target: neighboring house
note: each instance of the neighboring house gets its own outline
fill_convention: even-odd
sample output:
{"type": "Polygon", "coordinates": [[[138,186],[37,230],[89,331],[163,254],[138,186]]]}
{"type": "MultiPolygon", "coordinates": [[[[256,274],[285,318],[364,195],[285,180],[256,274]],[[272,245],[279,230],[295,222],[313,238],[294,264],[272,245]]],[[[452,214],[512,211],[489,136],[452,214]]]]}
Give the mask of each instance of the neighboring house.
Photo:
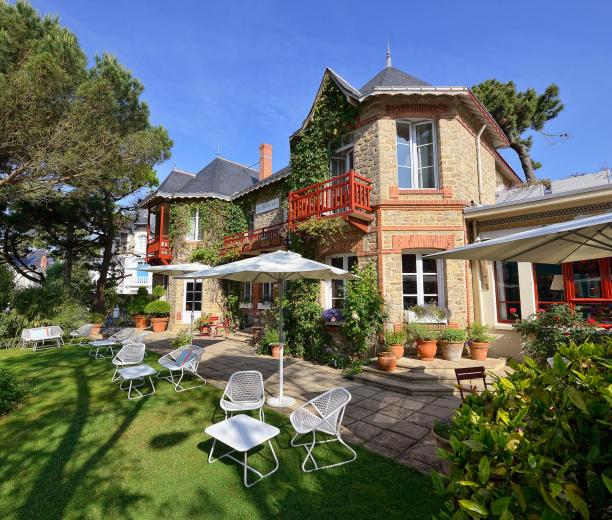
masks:
{"type": "MultiPolygon", "coordinates": [[[[26,267],[33,269],[37,272],[41,273],[45,273],[48,267],[54,264],[54,260],[47,249],[36,249],[30,253],[22,260],[26,267]]],[[[14,274],[14,283],[16,288],[26,288],[35,286],[38,284],[23,276],[13,269],[11,268],[14,274]]]]}
{"type": "Polygon", "coordinates": [[[117,290],[118,294],[135,294],[140,287],[146,287],[150,293],[152,289],[152,274],[146,271],[140,269],[148,266],[146,258],[147,242],[147,210],[139,210],[136,221],[121,233],[119,249],[122,253],[116,256],[117,260],[123,267],[123,271],[125,276],[118,285],[117,290]]]}
{"type": "MultiPolygon", "coordinates": [[[[250,232],[226,237],[226,246],[241,246],[244,254],[257,254],[284,246],[281,228],[311,217],[341,216],[346,222],[344,233],[329,249],[319,252],[319,260],[347,269],[355,263],[371,261],[376,264],[380,286],[392,323],[402,324],[411,306],[432,302],[450,309],[452,322],[465,326],[473,317],[470,265],[462,261],[431,261],[423,257],[426,253],[465,244],[468,233],[462,211],[473,204],[495,204],[496,191],[521,181],[495,150],[508,145],[508,140],[491,116],[466,86],[434,86],[392,67],[388,56],[386,67],[358,90],[330,69],[325,71],[311,110],[302,126],[290,139],[295,139],[308,127],[324,85],[330,82],[359,110],[353,130],[333,143],[329,181],[291,193],[283,192],[282,179],[292,174],[287,167],[272,174],[272,146],[261,144],[259,171],[218,157],[196,174],[174,169],[147,204],[151,212],[148,260],[152,263],[167,263],[187,260],[173,257],[168,234],[169,207],[182,201],[211,198],[254,201],[249,213],[250,232]]],[[[185,312],[202,293],[202,286],[176,281],[176,290],[169,300],[175,303],[174,319],[186,322],[185,312]]],[[[242,287],[244,304],[256,310],[272,297],[274,289],[262,283],[242,287]]],[[[343,283],[323,283],[322,300],[323,307],[342,306],[343,283]]],[[[191,239],[197,239],[197,218],[195,214],[191,239]]]]}

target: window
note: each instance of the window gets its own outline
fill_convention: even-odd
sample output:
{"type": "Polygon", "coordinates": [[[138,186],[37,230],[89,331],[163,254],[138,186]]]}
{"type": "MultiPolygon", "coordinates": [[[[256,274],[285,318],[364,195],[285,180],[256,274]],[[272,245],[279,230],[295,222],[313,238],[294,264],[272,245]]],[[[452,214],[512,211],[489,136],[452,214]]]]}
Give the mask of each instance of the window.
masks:
{"type": "Polygon", "coordinates": [[[143,255],[146,253],[147,239],[147,238],[146,234],[138,234],[136,237],[135,250],[136,254],[143,255]]]}
{"type": "Polygon", "coordinates": [[[536,302],[536,308],[546,310],[552,305],[563,303],[565,302],[565,295],[562,271],[561,265],[547,264],[533,264],[536,302]]]}
{"type": "Polygon", "coordinates": [[[190,221],[190,225],[189,230],[187,234],[187,240],[193,241],[202,240],[202,231],[200,228],[199,215],[199,211],[197,208],[193,208],[191,212],[190,221]]]}
{"type": "Polygon", "coordinates": [[[273,301],[273,284],[270,282],[266,283],[262,283],[262,303],[272,303],[273,301]]]}
{"type": "Polygon", "coordinates": [[[141,269],[148,266],[149,265],[145,262],[140,262],[139,261],[138,266],[136,273],[136,283],[139,285],[147,285],[149,281],[149,272],[140,270],[141,269]]]}
{"type": "Polygon", "coordinates": [[[403,308],[406,310],[416,305],[423,305],[432,303],[442,306],[444,305],[443,282],[443,260],[435,259],[422,258],[427,252],[419,252],[417,253],[408,253],[402,254],[402,280],[403,308]]]}
{"type": "Polygon", "coordinates": [[[249,231],[253,231],[255,228],[255,211],[253,208],[248,214],[248,223],[247,221],[249,231]]]}
{"type": "Polygon", "coordinates": [[[201,311],[202,303],[202,282],[186,282],[185,291],[185,311],[190,312],[192,311],[199,312],[201,311]]]}
{"type": "Polygon", "coordinates": [[[499,322],[512,322],[517,316],[521,318],[520,288],[519,283],[518,264],[515,262],[510,262],[494,261],[496,287],[497,307],[497,317],[499,322]]]}
{"type": "Polygon", "coordinates": [[[243,283],[242,284],[242,293],[241,302],[244,303],[251,303],[252,301],[252,283],[250,282],[245,282],[243,283]]]}
{"type": "MultiPolygon", "coordinates": [[[[329,280],[328,283],[326,308],[342,308],[344,303],[346,282],[345,280],[329,280]]],[[[334,267],[350,271],[358,262],[357,256],[353,255],[343,255],[341,256],[335,256],[330,258],[328,263],[334,267]]]]}
{"type": "Polygon", "coordinates": [[[594,319],[601,325],[608,327],[612,325],[612,262],[610,258],[596,259],[570,263],[563,266],[567,302],[574,306],[579,306],[585,317],[594,319]]]}
{"type": "Polygon", "coordinates": [[[398,184],[399,188],[417,189],[438,188],[438,181],[436,154],[435,131],[434,123],[430,121],[409,122],[405,121],[398,121],[396,125],[397,129],[397,146],[398,184]]]}
{"type": "Polygon", "coordinates": [[[353,133],[349,133],[344,135],[340,138],[330,143],[330,170],[332,177],[338,176],[348,172],[353,169],[353,133]]]}

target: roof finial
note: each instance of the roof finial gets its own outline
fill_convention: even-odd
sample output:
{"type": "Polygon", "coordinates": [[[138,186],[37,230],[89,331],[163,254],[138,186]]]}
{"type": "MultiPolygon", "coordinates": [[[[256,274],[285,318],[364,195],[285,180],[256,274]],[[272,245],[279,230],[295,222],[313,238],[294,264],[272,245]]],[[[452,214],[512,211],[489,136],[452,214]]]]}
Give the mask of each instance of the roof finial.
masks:
{"type": "Polygon", "coordinates": [[[391,59],[391,55],[389,39],[388,40],[386,58],[386,68],[390,68],[392,65],[391,59]]]}
{"type": "Polygon", "coordinates": [[[220,155],[220,146],[221,145],[217,144],[217,151],[216,156],[219,157],[220,155]]]}

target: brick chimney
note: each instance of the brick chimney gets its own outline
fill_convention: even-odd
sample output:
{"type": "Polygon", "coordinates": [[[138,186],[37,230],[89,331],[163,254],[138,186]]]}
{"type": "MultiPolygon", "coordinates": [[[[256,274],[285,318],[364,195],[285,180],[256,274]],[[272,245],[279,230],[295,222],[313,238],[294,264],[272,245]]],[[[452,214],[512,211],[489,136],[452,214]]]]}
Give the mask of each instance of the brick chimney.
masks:
{"type": "Polygon", "coordinates": [[[263,143],[259,147],[259,180],[261,181],[272,175],[272,145],[263,143]]]}

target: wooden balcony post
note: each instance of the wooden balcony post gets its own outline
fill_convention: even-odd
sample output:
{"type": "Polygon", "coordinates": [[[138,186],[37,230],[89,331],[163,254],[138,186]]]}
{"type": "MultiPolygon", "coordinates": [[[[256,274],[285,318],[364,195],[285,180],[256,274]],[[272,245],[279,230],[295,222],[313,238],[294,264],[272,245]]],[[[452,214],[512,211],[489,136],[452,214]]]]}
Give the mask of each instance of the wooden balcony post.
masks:
{"type": "Polygon", "coordinates": [[[348,181],[349,195],[350,200],[349,202],[350,206],[350,210],[352,213],[355,209],[355,180],[354,175],[355,175],[353,170],[350,170],[348,174],[348,181]]]}
{"type": "Polygon", "coordinates": [[[148,260],[148,252],[150,237],[150,218],[151,214],[150,207],[149,205],[147,208],[147,236],[145,252],[145,259],[148,260]]]}

